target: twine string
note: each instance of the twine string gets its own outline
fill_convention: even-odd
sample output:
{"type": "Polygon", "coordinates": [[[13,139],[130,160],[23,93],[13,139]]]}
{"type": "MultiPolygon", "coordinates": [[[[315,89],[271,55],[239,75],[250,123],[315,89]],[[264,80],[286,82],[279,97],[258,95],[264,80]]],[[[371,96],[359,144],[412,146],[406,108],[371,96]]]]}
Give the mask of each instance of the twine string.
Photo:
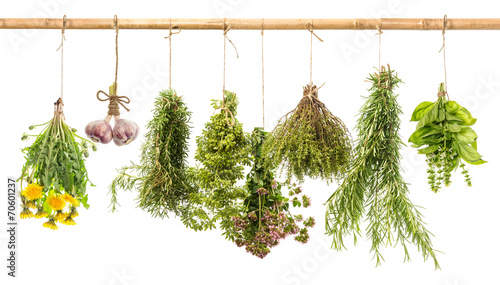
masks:
{"type": "Polygon", "coordinates": [[[60,97],[62,101],[63,95],[63,86],[64,62],[64,41],[66,40],[65,37],[65,31],[67,24],[67,17],[68,16],[64,15],[62,20],[61,37],[61,43],[57,50],[56,51],[62,50],[61,51],[61,93],[60,97]]]}
{"type": "Polygon", "coordinates": [[[235,125],[235,120],[233,115],[231,111],[226,105],[225,86],[225,82],[226,60],[226,40],[230,40],[229,41],[233,46],[236,52],[237,58],[239,58],[239,56],[236,48],[234,44],[227,36],[227,34],[230,30],[230,26],[226,26],[226,18],[224,18],[223,23],[224,48],[223,65],[223,90],[222,88],[223,96],[222,105],[216,109],[221,109],[221,111],[225,112],[226,123],[231,127],[235,125]],[[231,121],[229,121],[229,116],[231,117],[231,121]]]}
{"type": "Polygon", "coordinates": [[[179,34],[181,31],[182,30],[180,26],[176,25],[172,26],[172,22],[170,17],[169,31],[169,35],[166,37],[163,38],[167,39],[168,37],[169,41],[169,89],[171,89],[171,78],[172,70],[171,72],[172,66],[172,43],[171,39],[173,34],[179,34]],[[177,29],[177,31],[173,32],[172,33],[172,29],[177,29]]]}
{"type": "MultiPolygon", "coordinates": [[[[118,67],[118,36],[119,32],[118,23],[118,18],[116,14],[114,17],[114,26],[116,35],[115,38],[115,47],[116,59],[115,72],[114,89],[114,93],[116,96],[117,92],[117,85],[118,67]]],[[[111,105],[111,100],[110,103],[111,105]]]]}
{"type": "Polygon", "coordinates": [[[309,86],[309,93],[311,93],[312,94],[314,90],[313,89],[312,71],[313,69],[313,34],[319,41],[323,42],[323,41],[315,32],[314,34],[313,19],[311,19],[311,23],[307,23],[306,25],[306,29],[310,32],[310,82],[308,86],[309,86]]]}
{"type": "Polygon", "coordinates": [[[445,34],[447,27],[448,22],[447,17],[447,15],[444,15],[443,22],[442,34],[443,42],[441,49],[440,48],[439,52],[443,51],[443,55],[444,73],[444,83],[445,91],[439,93],[445,93],[440,96],[438,92],[438,97],[442,97],[442,96],[446,95],[448,100],[449,100],[449,96],[447,92],[447,78],[446,61],[446,57],[445,38],[445,34]]]}
{"type": "Polygon", "coordinates": [[[379,45],[379,51],[378,49],[379,55],[378,53],[379,59],[379,71],[381,68],[381,36],[383,32],[382,31],[382,21],[380,18],[380,22],[378,26],[377,24],[377,28],[378,32],[375,34],[378,35],[379,45]]]}
{"type": "Polygon", "coordinates": [[[99,90],[96,95],[98,100],[103,102],[105,101],[109,101],[108,110],[108,115],[115,116],[119,116],[120,114],[119,109],[119,105],[120,105],[128,111],[131,111],[123,104],[128,104],[130,103],[130,99],[126,96],[118,96],[115,94],[108,95],[105,91],[99,90]],[[107,98],[102,99],[99,95],[103,93],[107,98]]]}
{"type": "Polygon", "coordinates": [[[264,131],[265,125],[265,106],[264,79],[264,18],[262,18],[261,35],[261,51],[262,59],[261,57],[262,63],[262,125],[264,131]]]}

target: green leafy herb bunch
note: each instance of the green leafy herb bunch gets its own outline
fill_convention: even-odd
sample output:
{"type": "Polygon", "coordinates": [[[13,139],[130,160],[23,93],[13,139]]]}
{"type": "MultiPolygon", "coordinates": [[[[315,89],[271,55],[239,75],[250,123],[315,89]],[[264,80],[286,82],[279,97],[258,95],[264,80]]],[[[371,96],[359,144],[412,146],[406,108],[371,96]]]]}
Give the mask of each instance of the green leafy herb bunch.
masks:
{"type": "Polygon", "coordinates": [[[145,139],[141,147],[140,163],[123,167],[118,170],[118,175],[110,185],[110,192],[112,196],[111,205],[112,211],[116,211],[117,201],[117,189],[131,190],[138,189],[138,207],[148,212],[154,217],[167,218],[170,212],[178,216],[185,216],[189,210],[189,194],[196,191],[194,171],[187,163],[190,132],[190,122],[191,114],[181,96],[177,95],[176,91],[172,89],[160,91],[154,103],[153,117],[147,124],[148,131],[145,135],[145,139]]]}
{"type": "Polygon", "coordinates": [[[54,230],[58,229],[58,223],[66,225],[76,225],[74,218],[78,216],[77,208],[81,205],[88,209],[87,183],[90,183],[85,165],[85,158],[89,155],[88,150],[90,146],[95,152],[96,148],[94,143],[78,135],[75,129],[66,124],[63,109],[63,103],[60,97],[54,104],[54,117],[48,122],[43,124],[30,126],[30,130],[40,126],[44,126],[43,130],[37,135],[24,134],[22,138],[24,141],[30,137],[35,137],[33,144],[22,149],[26,160],[22,170],[22,174],[20,178],[22,210],[20,214],[21,219],[32,218],[49,218],[42,226],[54,230]],[[35,209],[36,213],[32,213],[31,209],[35,209]],[[23,182],[28,184],[25,188],[23,182]]]}
{"type": "Polygon", "coordinates": [[[344,123],[330,112],[326,106],[318,98],[318,88],[313,84],[303,87],[303,96],[297,107],[281,118],[275,128],[270,134],[264,145],[264,155],[268,164],[279,169],[286,174],[287,179],[291,179],[293,175],[299,182],[303,182],[305,175],[314,178],[320,178],[329,182],[342,177],[347,169],[350,161],[352,145],[350,135],[344,123]]]}
{"type": "Polygon", "coordinates": [[[195,154],[195,158],[199,163],[196,173],[196,181],[199,187],[198,191],[189,194],[189,198],[191,202],[189,216],[183,217],[183,221],[186,226],[195,230],[202,230],[213,229],[220,220],[223,231],[231,226],[230,217],[236,213],[235,205],[239,199],[244,199],[244,192],[242,187],[236,185],[237,181],[244,178],[244,166],[249,165],[250,144],[248,134],[243,131],[243,126],[236,118],[239,101],[235,93],[226,90],[223,100],[212,100],[212,105],[215,111],[210,120],[206,123],[201,135],[196,138],[197,148],[195,154]]]}
{"type": "Polygon", "coordinates": [[[301,214],[294,216],[289,212],[290,205],[308,207],[311,199],[303,194],[300,200],[297,196],[302,192],[301,186],[286,184],[290,188],[289,195],[295,197],[292,199],[284,197],[281,192],[283,185],[274,179],[273,172],[262,162],[262,146],[265,140],[266,134],[261,128],[255,128],[251,136],[252,158],[252,170],[248,173],[245,187],[246,197],[241,205],[239,215],[232,216],[233,228],[225,234],[231,240],[235,242],[238,247],[245,247],[246,251],[260,258],[264,258],[280,241],[288,236],[295,236],[295,240],[304,244],[309,240],[308,227],[314,226],[315,222],[314,218],[310,217],[304,220],[301,214]],[[303,226],[298,226],[301,221],[303,226]]]}
{"type": "Polygon", "coordinates": [[[448,187],[451,183],[451,172],[460,167],[465,178],[465,183],[470,187],[472,183],[468,171],[465,167],[464,162],[474,165],[479,165],[485,163],[481,156],[477,151],[477,133],[470,127],[476,123],[476,121],[468,110],[457,103],[446,99],[446,91],[443,83],[441,82],[438,93],[438,98],[436,102],[423,102],[418,105],[412,114],[411,121],[418,121],[416,130],[409,139],[413,147],[424,147],[418,150],[418,153],[426,155],[428,167],[428,182],[433,192],[438,192],[442,184],[448,187]]]}
{"type": "Polygon", "coordinates": [[[338,250],[345,248],[344,237],[349,234],[353,234],[355,243],[361,234],[360,222],[365,214],[368,225],[366,231],[372,245],[371,249],[378,266],[383,259],[379,247],[398,243],[403,246],[406,260],[410,259],[407,247],[408,242],[415,244],[423,256],[425,260],[430,257],[434,260],[435,267],[439,268],[432,243],[421,214],[415,205],[409,200],[409,190],[402,176],[402,169],[400,163],[401,156],[400,150],[403,145],[399,133],[401,108],[397,101],[397,96],[393,91],[401,81],[395,72],[389,68],[382,67],[378,73],[370,74],[368,80],[372,85],[369,95],[361,109],[356,128],[358,133],[358,137],[354,151],[354,158],[345,178],[327,202],[326,223],[327,234],[333,237],[333,247],[338,250]]]}

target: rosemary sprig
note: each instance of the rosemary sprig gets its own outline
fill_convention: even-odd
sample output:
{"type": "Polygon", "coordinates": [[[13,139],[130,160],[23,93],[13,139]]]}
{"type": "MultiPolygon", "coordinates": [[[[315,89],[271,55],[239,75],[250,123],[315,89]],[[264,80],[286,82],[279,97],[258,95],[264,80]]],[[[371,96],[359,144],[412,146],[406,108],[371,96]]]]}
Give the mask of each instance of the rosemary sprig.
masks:
{"type": "Polygon", "coordinates": [[[372,83],[371,91],[360,111],[360,116],[357,122],[358,137],[352,164],[344,180],[327,201],[326,224],[327,234],[333,237],[333,247],[338,250],[345,248],[343,238],[349,234],[353,234],[355,243],[361,234],[360,225],[361,218],[367,207],[366,217],[368,221],[367,234],[372,243],[371,250],[374,254],[377,266],[381,264],[383,258],[380,252],[380,245],[402,244],[405,254],[404,261],[411,260],[407,248],[407,243],[415,244],[425,259],[432,257],[436,269],[440,269],[430,237],[431,233],[425,228],[422,215],[417,208],[408,198],[409,193],[407,185],[402,178],[400,162],[401,157],[400,150],[403,144],[399,134],[401,108],[397,101],[393,90],[401,81],[389,66],[387,70],[383,66],[378,73],[370,74],[368,81],[372,83]]]}
{"type": "Polygon", "coordinates": [[[188,195],[196,190],[192,170],[187,166],[188,148],[188,142],[191,128],[189,124],[191,113],[183,101],[173,89],[161,91],[155,102],[153,117],[147,124],[148,131],[145,136],[145,140],[141,147],[141,155],[140,164],[133,163],[118,170],[119,174],[110,185],[111,203],[112,212],[116,210],[118,188],[130,191],[137,188],[139,194],[137,198],[138,207],[147,211],[154,217],[165,218],[170,213],[180,216],[187,215],[189,200],[188,195]]]}

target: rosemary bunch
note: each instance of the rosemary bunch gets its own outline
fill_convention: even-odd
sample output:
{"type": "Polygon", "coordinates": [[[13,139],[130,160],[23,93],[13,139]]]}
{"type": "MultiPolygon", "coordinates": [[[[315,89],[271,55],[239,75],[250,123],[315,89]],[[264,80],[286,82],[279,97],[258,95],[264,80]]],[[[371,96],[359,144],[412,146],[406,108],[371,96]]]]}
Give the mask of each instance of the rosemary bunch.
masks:
{"type": "Polygon", "coordinates": [[[165,218],[170,213],[180,216],[186,215],[189,208],[189,193],[195,192],[194,171],[187,166],[188,148],[188,142],[191,128],[189,124],[191,114],[183,100],[173,89],[161,91],[154,104],[153,117],[147,124],[148,131],[145,136],[145,140],[141,147],[140,165],[133,163],[118,170],[119,173],[110,186],[112,212],[116,210],[117,203],[117,188],[130,191],[134,189],[138,189],[138,207],[148,212],[154,217],[165,218]]]}
{"type": "Polygon", "coordinates": [[[470,126],[474,125],[476,121],[467,109],[461,106],[456,101],[450,101],[445,98],[446,91],[444,87],[444,83],[441,83],[438,92],[438,99],[435,103],[429,102],[423,102],[417,106],[412,115],[411,121],[418,121],[416,131],[409,137],[409,142],[413,143],[413,147],[424,147],[418,150],[418,153],[426,155],[428,166],[428,182],[433,192],[438,192],[442,184],[448,187],[451,183],[451,172],[455,170],[460,166],[467,186],[471,186],[472,184],[468,171],[465,167],[464,162],[474,165],[479,165],[487,162],[481,159],[481,155],[477,151],[477,134],[470,126]]]}
{"type": "Polygon", "coordinates": [[[417,207],[411,203],[407,186],[402,177],[400,148],[403,144],[399,134],[401,108],[397,101],[393,90],[401,81],[389,66],[387,70],[383,66],[378,73],[370,74],[368,81],[372,83],[371,93],[360,110],[360,115],[356,126],[358,137],[354,151],[354,159],[344,180],[327,201],[326,224],[327,234],[333,236],[333,247],[338,250],[345,248],[343,238],[349,234],[353,234],[355,243],[361,234],[360,221],[367,208],[366,217],[368,221],[367,234],[372,244],[371,249],[378,267],[383,259],[379,249],[381,245],[402,244],[405,254],[405,261],[410,259],[407,249],[407,243],[414,243],[421,252],[425,261],[429,256],[433,259],[436,270],[439,266],[431,241],[430,234],[424,226],[423,218],[417,207]]]}
{"type": "Polygon", "coordinates": [[[221,111],[211,116],[210,121],[206,123],[201,135],[196,138],[197,147],[194,159],[201,163],[196,172],[196,180],[199,186],[199,190],[189,195],[191,203],[189,216],[181,218],[185,225],[195,230],[204,230],[216,228],[216,222],[221,221],[222,230],[228,230],[232,224],[229,218],[237,213],[235,205],[238,199],[244,199],[244,189],[236,184],[238,180],[244,178],[244,166],[249,164],[249,137],[243,130],[243,126],[236,118],[237,107],[239,103],[235,93],[225,90],[224,100],[212,100],[213,109],[221,111]]]}
{"type": "Polygon", "coordinates": [[[296,108],[281,118],[278,124],[268,137],[264,146],[264,151],[267,163],[275,167],[281,164],[279,168],[281,172],[285,172],[288,180],[294,176],[302,183],[305,175],[314,178],[320,178],[329,182],[342,177],[348,166],[351,154],[351,141],[349,132],[343,122],[331,113],[325,105],[318,98],[318,88],[314,85],[306,85],[303,90],[303,96],[296,108]]]}

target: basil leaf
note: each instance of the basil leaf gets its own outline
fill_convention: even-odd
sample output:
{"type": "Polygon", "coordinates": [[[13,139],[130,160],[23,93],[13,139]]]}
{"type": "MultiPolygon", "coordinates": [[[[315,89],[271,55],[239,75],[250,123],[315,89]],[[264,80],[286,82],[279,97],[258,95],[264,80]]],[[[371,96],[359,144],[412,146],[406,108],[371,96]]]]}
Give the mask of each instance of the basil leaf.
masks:
{"type": "Polygon", "coordinates": [[[453,101],[448,101],[443,105],[445,105],[445,109],[447,113],[451,113],[450,114],[455,112],[462,108],[457,102],[453,101]]]}
{"type": "Polygon", "coordinates": [[[424,115],[419,121],[417,125],[417,129],[430,124],[438,120],[439,106],[438,104],[434,104],[432,108],[426,113],[424,115]]]}
{"type": "Polygon", "coordinates": [[[419,149],[418,152],[420,154],[429,154],[434,152],[439,149],[439,145],[433,145],[426,147],[422,149],[419,149]]]}
{"type": "Polygon", "coordinates": [[[464,122],[465,125],[470,126],[474,125],[477,120],[477,119],[472,117],[472,116],[468,110],[464,108],[461,109],[454,113],[454,115],[464,122]]]}
{"type": "Polygon", "coordinates": [[[415,109],[411,117],[411,120],[409,121],[418,121],[432,108],[434,104],[433,102],[426,101],[421,103],[420,103],[415,109]]]}
{"type": "MultiPolygon", "coordinates": [[[[476,132],[469,127],[463,127],[461,131],[457,133],[453,134],[454,138],[460,143],[467,144],[471,144],[476,142],[478,136],[477,136],[476,132]]],[[[475,149],[477,150],[477,145],[475,149]]],[[[475,147],[473,146],[472,146],[473,148],[475,147]]]]}

